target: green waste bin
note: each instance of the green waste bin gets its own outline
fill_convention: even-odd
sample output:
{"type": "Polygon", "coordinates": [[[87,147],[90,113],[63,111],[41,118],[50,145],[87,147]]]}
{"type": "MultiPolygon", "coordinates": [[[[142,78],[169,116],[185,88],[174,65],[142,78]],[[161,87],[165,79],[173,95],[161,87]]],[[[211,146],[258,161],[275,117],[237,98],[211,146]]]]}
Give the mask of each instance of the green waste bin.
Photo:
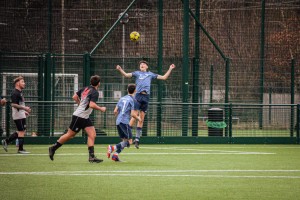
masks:
{"type": "Polygon", "coordinates": [[[223,110],[219,108],[212,108],[208,110],[208,118],[207,122],[208,128],[208,136],[223,136],[224,123],[223,118],[223,110]]]}

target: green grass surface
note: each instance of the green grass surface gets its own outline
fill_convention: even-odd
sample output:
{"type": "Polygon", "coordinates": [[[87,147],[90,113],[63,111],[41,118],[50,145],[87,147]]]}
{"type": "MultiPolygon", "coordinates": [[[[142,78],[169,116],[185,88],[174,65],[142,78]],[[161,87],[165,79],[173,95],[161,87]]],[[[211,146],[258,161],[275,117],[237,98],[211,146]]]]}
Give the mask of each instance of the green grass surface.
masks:
{"type": "Polygon", "coordinates": [[[300,186],[300,145],[141,145],[140,149],[126,148],[120,156],[125,162],[116,163],[106,157],[106,145],[96,145],[95,149],[98,157],[104,159],[104,163],[96,164],[87,162],[88,157],[86,145],[65,145],[56,152],[54,162],[48,158],[48,145],[27,145],[26,150],[30,151],[31,155],[18,155],[14,146],[10,144],[8,154],[1,149],[0,156],[1,199],[102,199],[141,199],[145,200],[152,199],[232,199],[299,199],[300,186]]]}

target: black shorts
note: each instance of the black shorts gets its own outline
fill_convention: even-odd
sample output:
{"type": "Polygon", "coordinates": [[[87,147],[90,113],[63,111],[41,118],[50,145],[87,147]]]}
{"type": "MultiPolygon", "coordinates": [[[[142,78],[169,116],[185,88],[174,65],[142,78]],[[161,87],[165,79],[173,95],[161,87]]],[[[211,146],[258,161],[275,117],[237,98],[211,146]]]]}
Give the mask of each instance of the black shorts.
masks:
{"type": "Polygon", "coordinates": [[[22,118],[24,119],[20,119],[14,120],[15,123],[18,131],[25,131],[26,129],[26,118],[22,118]]]}
{"type": "Polygon", "coordinates": [[[87,119],[78,117],[73,115],[72,118],[71,124],[70,124],[69,128],[73,131],[77,133],[82,129],[86,129],[84,128],[89,127],[93,126],[92,122],[89,118],[87,119]]]}
{"type": "Polygon", "coordinates": [[[120,138],[125,139],[123,138],[128,139],[132,139],[132,132],[130,127],[129,124],[125,124],[121,123],[118,125],[117,126],[118,133],[120,137],[120,138]]]}

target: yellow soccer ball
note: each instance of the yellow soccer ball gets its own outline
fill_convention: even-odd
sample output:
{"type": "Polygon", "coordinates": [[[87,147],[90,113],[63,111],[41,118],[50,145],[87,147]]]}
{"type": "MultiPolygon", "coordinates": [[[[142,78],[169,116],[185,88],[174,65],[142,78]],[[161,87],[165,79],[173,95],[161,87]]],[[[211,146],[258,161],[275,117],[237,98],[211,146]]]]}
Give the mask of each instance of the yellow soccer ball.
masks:
{"type": "Polygon", "coordinates": [[[140,34],[136,31],[134,31],[130,33],[130,40],[136,42],[139,40],[140,36],[140,34]]]}

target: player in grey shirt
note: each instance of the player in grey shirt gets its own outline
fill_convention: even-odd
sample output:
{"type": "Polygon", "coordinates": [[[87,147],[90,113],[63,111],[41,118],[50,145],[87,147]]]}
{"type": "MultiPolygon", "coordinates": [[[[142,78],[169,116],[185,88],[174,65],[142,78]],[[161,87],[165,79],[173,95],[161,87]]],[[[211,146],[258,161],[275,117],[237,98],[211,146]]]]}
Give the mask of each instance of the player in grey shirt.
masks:
{"type": "Polygon", "coordinates": [[[11,97],[12,117],[16,125],[17,129],[17,131],[12,134],[9,138],[2,140],[2,144],[5,151],[7,151],[8,144],[17,139],[18,139],[19,142],[18,153],[24,154],[28,154],[30,152],[28,152],[23,148],[24,142],[24,138],[26,131],[26,118],[29,114],[31,112],[31,108],[27,106],[25,106],[25,100],[23,96],[22,90],[24,89],[26,84],[25,85],[24,77],[20,76],[14,79],[14,81],[15,88],[12,92],[11,97]]]}
{"type": "MultiPolygon", "coordinates": [[[[149,102],[151,85],[151,81],[154,79],[163,80],[167,80],[172,71],[175,67],[175,65],[171,64],[168,70],[163,76],[158,74],[153,73],[149,71],[148,70],[149,66],[147,62],[143,60],[139,62],[139,71],[136,71],[131,73],[127,73],[123,70],[121,66],[117,65],[116,68],[123,76],[127,78],[131,78],[134,77],[135,79],[136,89],[136,93],[135,98],[137,102],[136,105],[136,110],[140,110],[139,115],[142,121],[138,121],[137,124],[135,143],[135,147],[139,149],[139,143],[145,115],[147,111],[149,102]]],[[[132,127],[135,123],[135,119],[131,117],[130,126],[132,127]]]]}
{"type": "Polygon", "coordinates": [[[92,123],[89,117],[93,110],[93,109],[98,110],[102,112],[106,112],[106,107],[101,107],[96,104],[99,96],[98,89],[100,85],[100,77],[96,75],[91,77],[90,81],[91,85],[83,88],[79,90],[76,94],[74,94],[73,98],[78,105],[78,107],[73,114],[71,122],[67,133],[59,138],[57,142],[53,146],[49,147],[49,156],[52,161],[54,158],[55,151],[59,148],[66,142],[74,137],[81,129],[85,130],[88,136],[88,141],[87,141],[89,156],[89,162],[99,163],[103,161],[102,159],[98,159],[94,154],[94,145],[96,134],[95,128],[92,123]]]}

